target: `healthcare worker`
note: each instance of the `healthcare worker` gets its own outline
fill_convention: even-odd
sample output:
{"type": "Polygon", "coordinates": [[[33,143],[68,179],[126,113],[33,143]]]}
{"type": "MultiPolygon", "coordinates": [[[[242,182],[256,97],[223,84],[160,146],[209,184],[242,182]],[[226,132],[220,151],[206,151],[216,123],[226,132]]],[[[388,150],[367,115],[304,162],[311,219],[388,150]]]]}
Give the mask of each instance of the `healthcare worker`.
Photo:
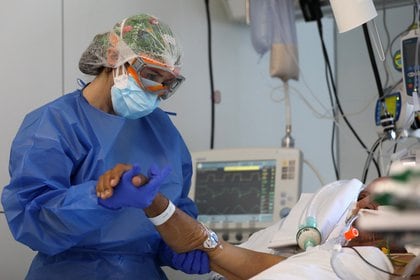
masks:
{"type": "MultiPolygon", "coordinates": [[[[26,279],[167,279],[161,267],[167,265],[188,273],[209,273],[208,256],[201,251],[194,250],[180,254],[175,253],[164,242],[141,208],[151,203],[154,196],[153,192],[129,204],[119,205],[105,204],[97,197],[96,188],[98,178],[107,176],[107,171],[117,166],[123,166],[127,170],[135,166],[136,172],[148,174],[153,188],[157,188],[189,216],[196,217],[197,211],[195,204],[188,198],[192,170],[190,154],[180,134],[171,121],[167,113],[158,108],[160,101],[169,98],[175,91],[184,79],[180,74],[181,50],[171,29],[157,18],[149,15],[141,14],[124,19],[115,24],[111,31],[96,35],[78,63],[83,73],[95,76],[94,80],[81,89],[65,95],[33,111],[26,116],[12,144],[9,168],[11,179],[2,194],[2,202],[10,229],[15,239],[38,252],[29,269],[26,279]]],[[[114,184],[123,183],[123,178],[114,178],[114,184]]]]}

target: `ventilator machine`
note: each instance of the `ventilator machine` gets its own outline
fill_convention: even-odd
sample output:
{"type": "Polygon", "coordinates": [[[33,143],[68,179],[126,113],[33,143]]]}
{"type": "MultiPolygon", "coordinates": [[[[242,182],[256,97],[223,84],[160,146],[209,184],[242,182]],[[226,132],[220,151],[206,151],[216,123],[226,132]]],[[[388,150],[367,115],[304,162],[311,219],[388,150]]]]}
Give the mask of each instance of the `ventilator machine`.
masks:
{"type": "Polygon", "coordinates": [[[250,235],[256,231],[267,227],[286,216],[299,198],[301,193],[302,157],[300,150],[292,148],[250,148],[244,149],[238,148],[236,149],[220,149],[196,152],[192,153],[193,171],[192,184],[190,196],[195,202],[199,210],[198,220],[214,230],[225,241],[236,244],[246,241],[250,235]]]}

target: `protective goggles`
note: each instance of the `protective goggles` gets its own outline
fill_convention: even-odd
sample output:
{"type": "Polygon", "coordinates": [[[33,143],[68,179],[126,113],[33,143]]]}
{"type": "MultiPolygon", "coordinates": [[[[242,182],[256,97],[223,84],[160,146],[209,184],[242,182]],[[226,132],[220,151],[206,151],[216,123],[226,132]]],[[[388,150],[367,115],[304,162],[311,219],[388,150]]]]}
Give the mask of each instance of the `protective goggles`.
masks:
{"type": "Polygon", "coordinates": [[[129,69],[128,67],[128,72],[131,73],[142,89],[143,89],[149,92],[159,94],[160,98],[164,100],[170,97],[179,87],[185,79],[182,75],[175,75],[173,72],[169,71],[167,67],[162,66],[155,63],[146,63],[143,58],[138,57],[133,63],[131,63],[129,69]],[[167,79],[161,83],[151,86],[147,86],[148,83],[145,81],[149,78],[146,78],[150,71],[157,73],[160,73],[160,70],[170,74],[174,78],[167,79]],[[132,68],[135,71],[131,71],[132,68]]]}

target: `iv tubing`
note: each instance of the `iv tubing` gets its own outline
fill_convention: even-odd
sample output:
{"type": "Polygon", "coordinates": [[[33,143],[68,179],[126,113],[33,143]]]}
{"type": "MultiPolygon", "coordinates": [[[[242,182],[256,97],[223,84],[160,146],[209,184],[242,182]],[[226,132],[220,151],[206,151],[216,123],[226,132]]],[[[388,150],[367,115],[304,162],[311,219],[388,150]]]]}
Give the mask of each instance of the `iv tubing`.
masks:
{"type": "Polygon", "coordinates": [[[291,108],[289,92],[289,88],[288,81],[285,81],[284,84],[284,92],[285,110],[285,119],[286,127],[291,127],[291,108]]]}

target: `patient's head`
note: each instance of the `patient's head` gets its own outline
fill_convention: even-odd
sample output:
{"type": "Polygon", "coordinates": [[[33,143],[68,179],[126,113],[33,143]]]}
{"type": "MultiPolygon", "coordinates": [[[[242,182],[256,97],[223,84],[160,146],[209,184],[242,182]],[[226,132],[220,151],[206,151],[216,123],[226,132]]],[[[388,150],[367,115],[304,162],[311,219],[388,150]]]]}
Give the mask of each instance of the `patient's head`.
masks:
{"type": "MultiPolygon", "coordinates": [[[[388,249],[392,252],[406,252],[405,248],[399,245],[395,242],[389,241],[384,234],[376,232],[372,232],[364,231],[359,229],[359,236],[349,242],[348,246],[374,246],[380,248],[384,247],[388,249]]],[[[380,178],[375,180],[364,190],[360,192],[358,199],[356,210],[365,209],[378,210],[379,204],[372,200],[370,189],[371,185],[379,183],[383,178],[380,178]]],[[[356,229],[357,227],[357,219],[355,222],[356,229]]]]}
{"type": "Polygon", "coordinates": [[[371,196],[369,191],[365,189],[366,190],[363,190],[359,193],[357,205],[357,209],[368,209],[377,210],[379,205],[376,202],[372,201],[371,196]]]}

